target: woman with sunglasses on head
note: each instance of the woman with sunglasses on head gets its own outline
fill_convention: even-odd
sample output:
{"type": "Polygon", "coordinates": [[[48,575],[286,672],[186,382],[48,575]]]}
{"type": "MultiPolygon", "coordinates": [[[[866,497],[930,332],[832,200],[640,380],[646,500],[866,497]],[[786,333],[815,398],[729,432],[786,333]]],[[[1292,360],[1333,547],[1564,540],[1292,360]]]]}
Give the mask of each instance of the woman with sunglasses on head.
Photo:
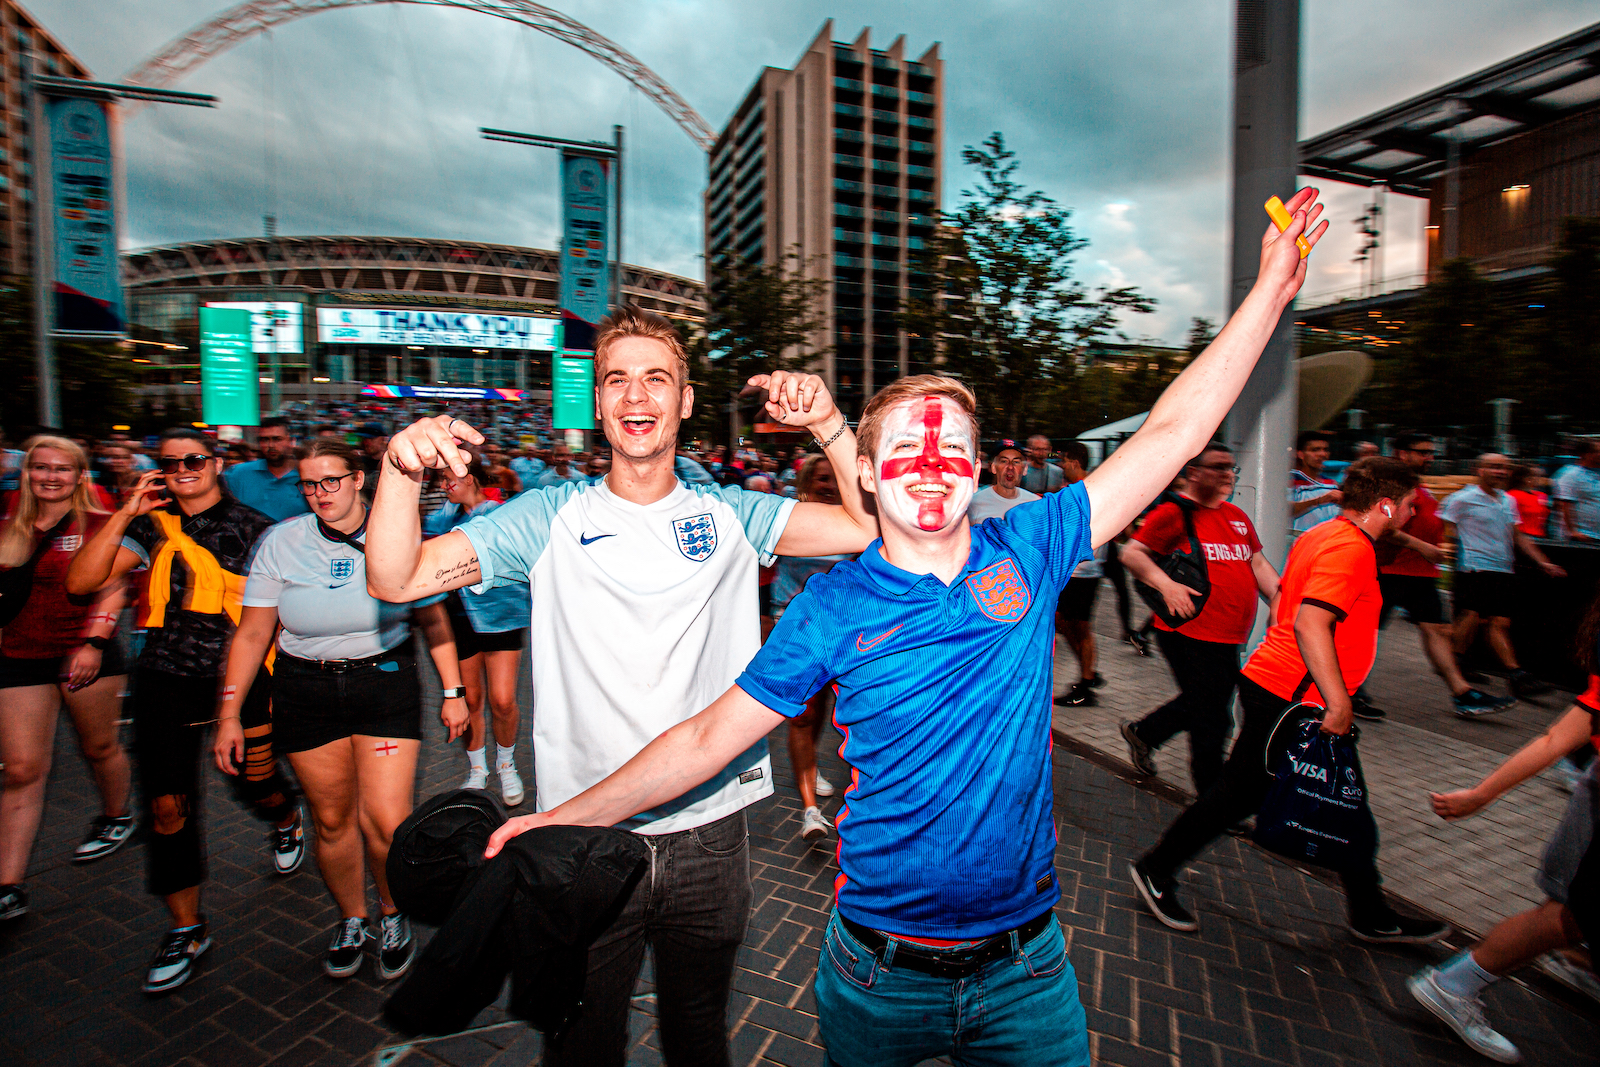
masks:
{"type": "Polygon", "coordinates": [[[0,798],[0,920],[15,919],[30,910],[24,877],[42,815],[59,709],[66,706],[100,793],[103,809],[74,853],[76,863],[97,859],[114,853],[131,835],[135,822],[129,809],[130,767],[115,726],[126,672],[118,648],[111,640],[124,599],[124,583],[113,583],[96,596],[74,598],[67,595],[63,579],[74,554],[107,517],[91,490],[85,453],[74,443],[62,437],[40,436],[28,442],[14,508],[0,529],[0,761],[6,770],[0,798]]]}
{"type": "MultiPolygon", "coordinates": [[[[498,587],[477,595],[456,590],[448,595],[447,607],[462,671],[470,717],[466,735],[469,772],[462,788],[485,789],[487,784],[487,739],[483,713],[486,687],[496,751],[495,766],[505,804],[517,807],[525,797],[524,785],[515,764],[515,748],[520,726],[520,710],[517,698],[518,676],[529,613],[529,593],[524,585],[498,587]]],[[[457,477],[446,471],[441,480],[449,503],[424,522],[424,536],[444,535],[473,516],[484,514],[500,505],[485,493],[493,478],[476,456],[467,463],[467,476],[457,477]]]]}
{"type": "MultiPolygon", "coordinates": [[[[123,502],[72,560],[65,582],[68,593],[82,595],[101,590],[139,566],[147,569],[140,623],[148,634],[131,679],[136,761],[147,829],[147,889],[166,903],[172,921],[146,973],[144,992],[165,993],[189,981],[198,958],[211,946],[206,918],[200,910],[206,863],[201,821],[200,752],[214,719],[225,650],[240,616],[240,600],[251,553],[273,520],[234,499],[220,483],[220,466],[211,439],[192,427],[167,430],[158,444],[159,470],[143,474],[123,502]]],[[[257,816],[272,825],[273,869],[282,876],[295,872],[304,856],[304,841],[297,797],[273,756],[269,681],[265,678],[231,704],[244,723],[247,770],[235,791],[257,816]]]]}
{"type": "Polygon", "coordinates": [[[440,715],[452,741],[466,725],[467,713],[451,628],[440,597],[403,605],[379,601],[367,592],[364,543],[367,512],[361,493],[366,480],[358,453],[340,441],[318,439],[299,462],[300,486],[313,512],[284,521],[266,533],[252,563],[243,597],[243,615],[229,648],[220,701],[214,756],[221,770],[236,775],[246,742],[232,697],[248,689],[263,664],[274,658],[274,743],[287,754],[309,803],[317,832],[316,855],[326,885],[342,913],[323,962],[331,977],[346,978],[359,971],[369,938],[363,857],[376,885],[381,911],[377,956],[380,977],[388,980],[406,973],[416,950],[408,919],[392,905],[384,869],[392,835],[411,810],[416,765],[421,742],[422,696],[411,629],[414,620],[423,632],[446,693],[440,715]]]}

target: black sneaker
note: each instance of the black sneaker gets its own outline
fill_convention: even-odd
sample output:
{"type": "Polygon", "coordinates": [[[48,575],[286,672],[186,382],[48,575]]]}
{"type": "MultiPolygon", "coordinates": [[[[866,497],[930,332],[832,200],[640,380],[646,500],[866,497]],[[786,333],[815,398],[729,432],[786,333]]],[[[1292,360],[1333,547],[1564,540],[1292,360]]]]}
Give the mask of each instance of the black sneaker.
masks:
{"type": "Polygon", "coordinates": [[[1522,699],[1550,692],[1552,686],[1525,670],[1516,670],[1510,674],[1508,680],[1512,691],[1518,699],[1522,699]]]}
{"type": "Polygon", "coordinates": [[[1198,931],[1198,921],[1176,898],[1176,882],[1170,882],[1164,886],[1158,886],[1154,880],[1141,869],[1140,863],[1133,863],[1129,868],[1135,887],[1149,910],[1160,922],[1172,929],[1187,932],[1198,931]]]}
{"type": "Polygon", "coordinates": [[[184,984],[192,976],[196,960],[212,945],[207,933],[207,923],[203,920],[199,924],[190,927],[168,930],[148,969],[143,991],[147,993],[167,992],[184,984]]]}
{"type": "Polygon", "coordinates": [[[1454,713],[1462,719],[1474,719],[1501,712],[1515,704],[1515,698],[1490,696],[1477,688],[1473,688],[1453,698],[1454,713]]]}
{"type": "Polygon", "coordinates": [[[116,851],[131,838],[136,825],[132,814],[121,817],[98,816],[93,820],[84,838],[74,851],[73,862],[80,863],[88,862],[108,856],[116,851]]]}
{"type": "Polygon", "coordinates": [[[337,927],[324,959],[324,970],[332,978],[348,978],[358,971],[362,963],[364,946],[371,936],[363,917],[346,917],[337,927]]]}
{"type": "Polygon", "coordinates": [[[1104,687],[1107,683],[1106,679],[1097,672],[1091,677],[1082,682],[1091,689],[1099,689],[1104,687]]]}
{"type": "Polygon", "coordinates": [[[378,966],[380,979],[391,980],[406,974],[415,956],[416,946],[408,917],[402,913],[382,916],[380,920],[378,966]]]}
{"type": "Polygon", "coordinates": [[[1061,696],[1054,698],[1053,703],[1058,705],[1073,706],[1097,706],[1098,700],[1089,685],[1081,681],[1071,687],[1067,693],[1061,696]]]}
{"type": "Polygon", "coordinates": [[[1136,631],[1126,634],[1124,638],[1138,656],[1145,657],[1149,656],[1149,641],[1143,634],[1136,631]]]}
{"type": "Polygon", "coordinates": [[[23,884],[0,885],[0,922],[19,918],[28,913],[30,909],[28,894],[23,884]]]}
{"type": "Polygon", "coordinates": [[[273,827],[273,860],[275,872],[279,875],[293,874],[302,864],[306,854],[302,813],[297,806],[293,823],[287,828],[273,827]]]}
{"type": "Polygon", "coordinates": [[[1386,712],[1378,708],[1362,697],[1357,697],[1352,700],[1354,717],[1367,721],[1375,721],[1380,722],[1386,720],[1386,712]]]}
{"type": "Polygon", "coordinates": [[[1125,721],[1120,724],[1120,732],[1128,746],[1129,760],[1141,775],[1153,776],[1157,775],[1157,768],[1151,755],[1151,747],[1138,736],[1136,723],[1130,721],[1125,721]]]}
{"type": "Polygon", "coordinates": [[[1444,921],[1405,917],[1392,912],[1370,923],[1351,921],[1349,928],[1353,936],[1364,942],[1376,944],[1424,944],[1440,940],[1452,932],[1451,926],[1444,921]]]}

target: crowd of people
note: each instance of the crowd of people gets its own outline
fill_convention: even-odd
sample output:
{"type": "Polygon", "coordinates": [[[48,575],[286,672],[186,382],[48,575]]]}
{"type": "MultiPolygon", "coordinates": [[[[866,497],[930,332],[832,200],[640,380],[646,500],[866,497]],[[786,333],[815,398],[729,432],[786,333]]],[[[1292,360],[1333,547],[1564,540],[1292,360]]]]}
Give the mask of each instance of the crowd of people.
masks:
{"type": "MultiPolygon", "coordinates": [[[[1390,601],[1415,622],[1461,713],[1486,713],[1494,702],[1455,663],[1462,642],[1484,625],[1498,654],[1506,553],[1522,551],[1557,575],[1526,531],[1501,457],[1483,457],[1476,485],[1429,509],[1417,487],[1430,450],[1413,434],[1402,458],[1363,458],[1334,483],[1309,438],[1289,489],[1299,537],[1281,574],[1265,558],[1249,516],[1229,502],[1237,468],[1213,435],[1306,272],[1294,240],[1324,233],[1313,189],[1291,199],[1292,226],[1264,236],[1260,278],[1232,320],[1165,392],[1140,430],[1093,471],[1082,445],[1002,441],[984,456],[974,394],[951,377],[908,376],[877,392],[852,429],[817,376],[780,371],[752,378],[770,418],[811,439],[805,448],[689,451],[678,437],[694,401],[682,339],[666,319],[625,307],[606,323],[595,352],[603,448],[578,449],[539,412],[466,404],[442,412],[302,409],[263,421],[249,448],[189,426],[164,432],[146,454],[123,435],[92,443],[38,435],[22,450],[0,540],[0,921],[28,912],[25,871],[41,815],[58,710],[67,707],[101,797],[76,859],[110,856],[142,827],[148,888],[171,913],[143,983],[155,995],[191,982],[215,935],[207,919],[203,766],[208,755],[267,829],[271,869],[290,877],[310,850],[339,916],[322,961],[330,978],[349,978],[371,957],[382,980],[406,975],[419,949],[387,878],[387,855],[412,806],[427,713],[467,755],[462,786],[535,811],[510,817],[488,841],[487,860],[518,836],[573,824],[623,828],[646,845],[650,868],[588,945],[582,1013],[545,1051],[547,1064],[624,1062],[632,995],[647,947],[653,955],[662,1051],[670,1064],[726,1063],[728,997],[752,899],[745,809],[774,792],[766,736],[784,723],[808,842],[836,835],[837,895],[818,958],[815,995],[823,1042],[837,1065],[911,1064],[945,1054],[960,1062],[1087,1064],[1087,1025],[1059,924],[1049,737],[1051,706],[1085,707],[1103,685],[1091,621],[1100,580],[1112,580],[1125,639],[1144,656],[1153,635],[1179,683],[1179,697],[1122,728],[1134,765],[1150,773],[1152,750],[1187,731],[1199,798],[1129,871],[1150,912],[1175,931],[1199,928],[1178,897],[1178,873],[1208,842],[1258,811],[1287,711],[1312,708],[1324,731],[1347,736],[1390,601]],[[1420,587],[1453,529],[1467,586],[1453,631],[1420,587]],[[851,779],[839,788],[816,774],[816,746],[826,720],[839,727],[851,779]],[[1054,698],[1051,648],[1057,638],[1075,654],[1079,679],[1054,698]],[[417,665],[424,650],[442,686],[439,707],[426,708],[417,665]],[[1127,574],[1147,588],[1153,619],[1136,629],[1127,574]],[[1273,605],[1266,640],[1243,656],[1259,601],[1273,605]],[[115,730],[125,690],[133,729],[131,761],[115,730]],[[516,694],[523,662],[533,678],[527,724],[516,694]],[[531,738],[533,782],[517,772],[516,747],[531,738]],[[818,802],[840,788],[844,805],[831,825],[818,802]],[[1186,549],[1204,582],[1171,565],[1186,549]],[[1229,751],[1236,690],[1245,715],[1229,751]]],[[[1413,982],[1418,997],[1482,1052],[1506,1054],[1483,1019],[1479,991],[1539,947],[1583,939],[1589,826],[1563,832],[1564,867],[1547,866],[1551,908],[1413,982]]],[[[1353,936],[1376,943],[1436,941],[1446,926],[1397,914],[1381,891],[1375,856],[1342,870],[1353,936]]],[[[1577,709],[1477,790],[1434,798],[1442,815],[1465,815],[1576,745],[1588,720],[1577,709]]],[[[1592,518],[1586,481],[1560,477],[1552,515],[1579,538],[1592,518]]]]}

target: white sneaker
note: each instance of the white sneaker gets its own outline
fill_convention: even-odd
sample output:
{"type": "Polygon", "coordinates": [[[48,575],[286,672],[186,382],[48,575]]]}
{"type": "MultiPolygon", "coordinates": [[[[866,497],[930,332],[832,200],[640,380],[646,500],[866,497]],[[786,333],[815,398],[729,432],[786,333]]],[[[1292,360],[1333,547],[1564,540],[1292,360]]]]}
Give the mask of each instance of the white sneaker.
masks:
{"type": "Polygon", "coordinates": [[[1542,957],[1539,963],[1539,968],[1571,989],[1600,1002],[1600,981],[1594,973],[1573,962],[1560,952],[1551,952],[1542,957]]]}
{"type": "Polygon", "coordinates": [[[504,764],[497,768],[504,803],[509,807],[514,807],[520,805],[524,799],[525,795],[524,785],[517,770],[513,764],[504,764]]]}
{"type": "Polygon", "coordinates": [[[801,835],[804,840],[811,841],[826,836],[832,826],[828,819],[823,815],[818,807],[813,806],[805,809],[803,814],[801,835]]]}
{"type": "Polygon", "coordinates": [[[1478,998],[1457,996],[1445,991],[1437,984],[1437,968],[1427,968],[1407,980],[1407,987],[1415,999],[1451,1028],[1465,1044],[1480,1054],[1499,1063],[1519,1063],[1522,1057],[1514,1045],[1490,1027],[1485,1018],[1482,1001],[1478,998]]]}
{"type": "Polygon", "coordinates": [[[818,772],[815,777],[815,792],[817,796],[826,798],[835,795],[835,787],[818,772]]]}
{"type": "Polygon", "coordinates": [[[487,769],[470,768],[468,775],[459,788],[466,789],[483,790],[487,788],[487,769]]]}

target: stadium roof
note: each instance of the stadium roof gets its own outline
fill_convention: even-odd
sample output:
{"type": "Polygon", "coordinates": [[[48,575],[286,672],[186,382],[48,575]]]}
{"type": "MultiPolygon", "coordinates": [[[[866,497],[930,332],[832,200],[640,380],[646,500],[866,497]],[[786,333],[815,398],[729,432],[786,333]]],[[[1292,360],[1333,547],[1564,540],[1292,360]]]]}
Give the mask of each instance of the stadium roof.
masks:
{"type": "Polygon", "coordinates": [[[1427,197],[1431,182],[1446,173],[1452,140],[1462,155],[1487,145],[1547,125],[1594,106],[1600,99],[1600,22],[1572,34],[1299,144],[1301,174],[1366,186],[1384,184],[1396,192],[1427,197]]]}

